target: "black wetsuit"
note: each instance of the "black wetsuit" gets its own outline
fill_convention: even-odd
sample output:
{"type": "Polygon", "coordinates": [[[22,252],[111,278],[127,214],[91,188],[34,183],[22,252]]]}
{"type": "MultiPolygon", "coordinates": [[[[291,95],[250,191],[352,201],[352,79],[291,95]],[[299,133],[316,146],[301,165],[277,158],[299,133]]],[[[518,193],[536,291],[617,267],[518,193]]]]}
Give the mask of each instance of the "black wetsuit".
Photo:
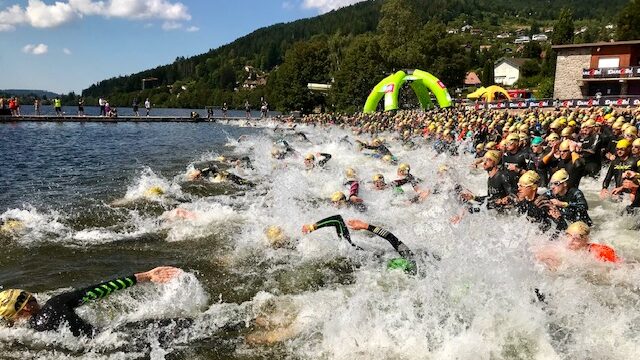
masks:
{"type": "Polygon", "coordinates": [[[573,160],[574,153],[573,155],[572,153],[569,159],[557,159],[553,156],[552,159],[547,165],[550,168],[555,172],[561,169],[565,169],[569,175],[569,179],[567,182],[570,188],[579,188],[580,183],[581,179],[585,176],[586,172],[585,162],[583,158],[580,157],[575,160],[573,160]]]}
{"type": "Polygon", "coordinates": [[[125,289],[134,285],[137,283],[135,276],[130,276],[116,279],[82,289],[69,292],[58,295],[48,300],[36,314],[32,316],[29,322],[30,327],[38,331],[52,331],[56,330],[64,323],[68,324],[74,336],[86,335],[87,336],[93,336],[95,332],[94,328],[83,320],[75,313],[74,309],[91,301],[103,298],[115,291],[125,289]]]}
{"type": "Polygon", "coordinates": [[[411,174],[407,174],[404,178],[395,180],[390,183],[390,186],[395,187],[400,187],[406,184],[411,184],[411,186],[415,189],[421,181],[421,180],[417,178],[411,174]]]}
{"type": "Polygon", "coordinates": [[[625,160],[620,159],[622,158],[616,157],[611,163],[608,170],[603,182],[603,189],[608,188],[611,180],[615,180],[615,187],[620,187],[622,184],[622,176],[625,171],[638,171],[637,160],[630,156],[625,160]]]}
{"type": "Polygon", "coordinates": [[[317,165],[321,167],[323,167],[331,158],[332,157],[331,154],[325,153],[320,153],[320,156],[324,157],[320,160],[319,160],[317,165]]]}
{"type": "Polygon", "coordinates": [[[541,231],[545,232],[551,228],[553,222],[556,226],[556,230],[560,231],[567,228],[567,222],[561,217],[558,219],[554,219],[548,214],[548,210],[545,206],[545,202],[549,200],[545,195],[539,195],[532,201],[526,200],[520,201],[516,203],[516,208],[520,214],[526,215],[528,220],[539,223],[541,231]]]}
{"type": "Polygon", "coordinates": [[[349,231],[341,215],[334,215],[329,217],[328,217],[319,221],[314,224],[314,228],[318,229],[326,227],[335,227],[337,235],[341,238],[346,240],[349,244],[358,249],[362,249],[354,244],[351,239],[349,231]]]}
{"type": "Polygon", "coordinates": [[[513,154],[506,152],[502,157],[502,165],[507,174],[511,180],[513,184],[517,183],[522,173],[522,171],[527,170],[527,152],[523,149],[522,149],[513,154]],[[516,171],[512,171],[507,168],[512,164],[513,164],[517,167],[516,171]]]}
{"type": "Polygon", "coordinates": [[[243,185],[252,187],[256,185],[250,181],[249,181],[234,174],[230,173],[226,171],[221,171],[214,166],[210,166],[210,167],[202,169],[201,172],[203,177],[207,176],[207,177],[219,175],[222,179],[228,180],[238,185],[243,185]]]}
{"type": "Polygon", "coordinates": [[[487,208],[496,208],[498,207],[495,203],[496,200],[512,195],[515,195],[517,188],[514,186],[509,177],[504,170],[499,169],[493,177],[489,177],[487,185],[488,187],[488,195],[475,197],[474,200],[481,202],[487,201],[487,208]]]}
{"type": "Polygon", "coordinates": [[[540,177],[540,186],[546,186],[548,183],[550,177],[548,168],[544,164],[542,160],[545,155],[544,152],[539,153],[535,153],[532,151],[527,154],[527,170],[534,170],[540,177]]]}
{"type": "Polygon", "coordinates": [[[593,223],[588,213],[588,203],[582,191],[577,188],[569,188],[566,194],[562,196],[553,196],[550,190],[547,194],[547,196],[552,199],[556,199],[560,201],[568,203],[568,207],[557,207],[567,221],[572,222],[582,221],[591,227],[593,223]]]}
{"type": "Polygon", "coordinates": [[[385,156],[386,155],[393,156],[389,149],[385,146],[386,145],[381,144],[377,146],[369,145],[365,143],[361,143],[363,148],[371,150],[373,150],[381,157],[385,156]]]}
{"type": "MultiPolygon", "coordinates": [[[[415,266],[414,253],[392,233],[380,227],[369,225],[367,230],[381,237],[389,242],[392,247],[396,250],[401,257],[413,263],[415,272],[415,266]]],[[[341,215],[333,215],[314,224],[315,229],[331,226],[336,228],[337,235],[347,241],[358,250],[363,250],[352,242],[348,229],[341,215]]],[[[433,257],[439,260],[439,257],[435,256],[433,257]]]]}
{"type": "Polygon", "coordinates": [[[581,140],[582,148],[581,155],[584,159],[585,163],[585,174],[594,177],[598,175],[602,166],[602,150],[604,145],[600,134],[592,134],[581,140]]]}

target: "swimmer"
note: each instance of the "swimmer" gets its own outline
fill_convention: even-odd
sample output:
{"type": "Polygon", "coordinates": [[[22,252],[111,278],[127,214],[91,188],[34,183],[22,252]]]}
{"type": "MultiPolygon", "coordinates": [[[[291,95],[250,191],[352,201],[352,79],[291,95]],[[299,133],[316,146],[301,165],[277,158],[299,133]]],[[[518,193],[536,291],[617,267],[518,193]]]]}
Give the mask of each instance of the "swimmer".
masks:
{"type": "Polygon", "coordinates": [[[373,183],[373,190],[384,190],[388,188],[389,188],[389,186],[385,181],[384,177],[382,174],[378,173],[378,174],[373,175],[372,179],[373,183]]]}
{"type": "Polygon", "coordinates": [[[396,188],[397,192],[402,192],[401,187],[406,184],[410,184],[414,190],[418,194],[417,198],[413,199],[412,202],[421,201],[425,199],[429,196],[430,192],[427,190],[423,190],[417,185],[422,181],[410,174],[410,165],[406,163],[401,163],[397,169],[397,174],[399,178],[390,183],[390,186],[396,188]]]}
{"type": "Polygon", "coordinates": [[[123,290],[137,284],[146,282],[165,283],[176,277],[182,270],[172,267],[164,266],[155,268],[146,272],[138,273],[81,289],[68,292],[52,297],[44,305],[40,306],[33,294],[24,290],[16,289],[8,289],[0,292],[0,318],[9,326],[19,323],[26,323],[33,329],[37,331],[55,331],[63,324],[67,324],[75,337],[83,335],[91,337],[95,335],[96,331],[92,325],[86,322],[76,314],[75,309],[92,301],[101,299],[118,290],[123,290]]]}
{"type": "Polygon", "coordinates": [[[361,212],[366,211],[366,207],[363,203],[362,199],[356,196],[348,198],[346,196],[342,191],[337,191],[332,194],[330,199],[333,206],[339,208],[347,206],[353,207],[357,210],[361,212]]]}
{"type": "Polygon", "coordinates": [[[24,221],[15,219],[8,219],[3,221],[2,220],[0,227],[0,233],[13,234],[14,234],[21,231],[25,228],[25,224],[24,221]]]}
{"type": "MultiPolygon", "coordinates": [[[[614,249],[604,244],[593,243],[589,242],[590,228],[586,223],[579,221],[569,225],[565,232],[566,236],[566,249],[575,252],[587,252],[596,260],[607,263],[618,263],[622,261],[617,255],[614,249]]],[[[545,247],[535,250],[535,256],[537,260],[545,264],[549,269],[555,271],[561,265],[562,261],[561,253],[554,247],[545,247]]]]}
{"type": "Polygon", "coordinates": [[[324,167],[325,164],[332,158],[331,154],[325,153],[318,153],[315,155],[310,153],[305,156],[304,161],[305,169],[310,170],[316,167],[316,166],[320,167],[324,167]],[[323,158],[321,159],[316,163],[316,156],[321,157],[323,158]]]}
{"type": "Polygon", "coordinates": [[[307,234],[324,227],[334,227],[338,236],[342,239],[345,239],[351,245],[360,251],[363,249],[356,245],[352,241],[348,228],[353,230],[367,230],[387,240],[398,253],[400,257],[389,260],[387,264],[387,269],[400,269],[412,274],[416,273],[417,269],[414,257],[414,253],[392,233],[380,227],[370,225],[361,220],[355,219],[351,219],[347,221],[348,227],[340,215],[334,215],[313,224],[305,224],[302,228],[302,233],[307,234]]]}

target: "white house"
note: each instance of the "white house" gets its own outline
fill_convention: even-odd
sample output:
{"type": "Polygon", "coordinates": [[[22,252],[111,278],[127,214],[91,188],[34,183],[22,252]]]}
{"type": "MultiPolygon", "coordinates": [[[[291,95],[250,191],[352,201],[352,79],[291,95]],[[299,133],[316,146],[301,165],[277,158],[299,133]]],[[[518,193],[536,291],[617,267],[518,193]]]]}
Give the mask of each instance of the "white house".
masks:
{"type": "Polygon", "coordinates": [[[519,78],[520,72],[520,67],[529,59],[521,58],[502,58],[497,61],[494,68],[494,83],[507,86],[511,86],[517,82],[519,78]]]}

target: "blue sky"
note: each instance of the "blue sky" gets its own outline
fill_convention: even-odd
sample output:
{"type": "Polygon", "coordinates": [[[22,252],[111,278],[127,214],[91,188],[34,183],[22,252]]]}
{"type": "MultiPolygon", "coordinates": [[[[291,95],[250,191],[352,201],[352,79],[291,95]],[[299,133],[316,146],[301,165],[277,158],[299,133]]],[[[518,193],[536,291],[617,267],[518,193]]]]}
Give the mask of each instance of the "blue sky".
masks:
{"type": "Polygon", "coordinates": [[[40,89],[63,93],[74,91],[78,92],[94,83],[114,76],[125,75],[173,62],[177,56],[190,56],[203,53],[265,26],[314,16],[361,0],[109,0],[0,0],[0,89],[40,89]]]}

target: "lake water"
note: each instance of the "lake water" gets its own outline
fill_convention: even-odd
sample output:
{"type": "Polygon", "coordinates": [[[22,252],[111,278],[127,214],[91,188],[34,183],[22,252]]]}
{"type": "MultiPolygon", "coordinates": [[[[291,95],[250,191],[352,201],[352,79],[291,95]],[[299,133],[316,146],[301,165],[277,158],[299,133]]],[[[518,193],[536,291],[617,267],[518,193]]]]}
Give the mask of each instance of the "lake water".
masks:
{"type": "MultiPolygon", "coordinates": [[[[310,138],[308,143],[292,131],[273,131],[274,124],[244,127],[213,123],[24,123],[0,124],[0,220],[21,220],[22,228],[0,234],[0,284],[4,288],[23,288],[34,292],[41,302],[60,292],[162,265],[174,265],[186,270],[181,277],[165,285],[143,284],[79,308],[79,314],[101,330],[96,338],[75,338],[66,330],[39,334],[23,326],[0,328],[0,358],[95,359],[407,359],[632,359],[640,357],[640,272],[633,264],[606,268],[582,258],[571,267],[551,273],[535,262],[530,249],[549,240],[525,219],[484,212],[467,217],[457,226],[447,220],[461,209],[446,190],[459,182],[480,194],[486,192],[486,174],[468,169],[473,158],[437,156],[428,148],[408,149],[389,139],[390,149],[431,187],[439,182],[442,191],[417,204],[410,204],[411,188],[403,195],[369,190],[369,179],[378,171],[392,181],[396,168],[358,152],[352,144],[339,140],[349,133],[336,128],[297,127],[310,138]],[[419,255],[426,251],[440,254],[442,260],[419,256],[417,276],[386,270],[385,261],[396,256],[385,241],[361,232],[352,232],[353,241],[366,250],[357,252],[328,228],[303,236],[300,227],[337,213],[347,218],[358,218],[389,229],[419,255]],[[336,190],[345,191],[344,168],[353,166],[363,181],[362,194],[368,211],[334,208],[325,200],[336,190]],[[213,163],[255,183],[255,188],[215,182],[188,182],[185,176],[191,168],[213,163]],[[304,153],[333,153],[326,170],[305,171],[301,165],[304,153]],[[292,241],[288,247],[275,249],[267,245],[264,230],[277,223],[292,241]],[[281,162],[269,156],[275,141],[284,139],[300,153],[281,162]],[[252,168],[240,168],[215,162],[221,154],[228,158],[250,156],[252,168]],[[176,207],[191,211],[195,217],[187,219],[170,217],[176,207]],[[547,294],[547,305],[535,300],[534,287],[547,294]],[[439,164],[449,165],[448,176],[437,175],[439,164]]],[[[629,264],[640,259],[636,218],[618,216],[625,204],[597,201],[598,181],[585,179],[585,188],[595,224],[593,240],[613,245],[629,264]]]]}

